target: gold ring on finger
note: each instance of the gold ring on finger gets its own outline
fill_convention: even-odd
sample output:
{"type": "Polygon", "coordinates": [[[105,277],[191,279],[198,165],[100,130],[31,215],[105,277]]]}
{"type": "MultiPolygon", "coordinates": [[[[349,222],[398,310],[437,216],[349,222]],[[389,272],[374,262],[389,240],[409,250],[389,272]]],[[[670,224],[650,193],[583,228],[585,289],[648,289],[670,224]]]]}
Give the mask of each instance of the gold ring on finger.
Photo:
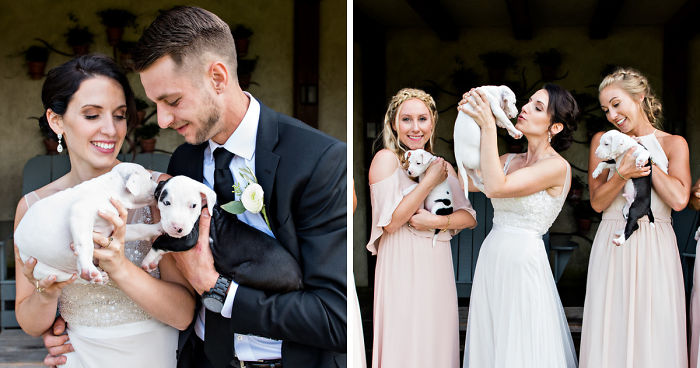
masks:
{"type": "Polygon", "coordinates": [[[45,290],[45,288],[39,286],[39,281],[37,280],[35,280],[35,288],[38,293],[43,293],[45,290]]]}
{"type": "Polygon", "coordinates": [[[109,248],[109,245],[110,247],[112,240],[113,242],[113,238],[111,235],[108,239],[108,243],[102,248],[109,248]]]}

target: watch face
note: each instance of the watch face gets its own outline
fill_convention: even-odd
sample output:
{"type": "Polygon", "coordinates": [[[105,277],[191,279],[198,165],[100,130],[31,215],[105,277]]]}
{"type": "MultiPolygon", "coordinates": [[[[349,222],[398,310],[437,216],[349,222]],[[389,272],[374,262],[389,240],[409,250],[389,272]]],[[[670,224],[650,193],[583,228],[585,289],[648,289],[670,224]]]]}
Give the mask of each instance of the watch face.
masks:
{"type": "Polygon", "coordinates": [[[220,313],[223,307],[223,303],[219,300],[213,297],[204,297],[202,300],[203,305],[209,310],[213,312],[220,313]]]}

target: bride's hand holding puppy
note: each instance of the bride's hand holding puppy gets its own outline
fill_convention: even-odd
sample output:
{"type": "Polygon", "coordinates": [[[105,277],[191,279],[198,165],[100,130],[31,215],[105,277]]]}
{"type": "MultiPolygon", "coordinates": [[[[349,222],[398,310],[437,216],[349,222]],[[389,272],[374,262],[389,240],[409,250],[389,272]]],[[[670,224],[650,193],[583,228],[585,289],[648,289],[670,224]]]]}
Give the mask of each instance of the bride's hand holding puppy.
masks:
{"type": "Polygon", "coordinates": [[[496,122],[488,100],[481,91],[473,88],[468,92],[464,94],[458,105],[458,110],[462,111],[472,118],[482,130],[485,128],[496,128],[496,122]],[[465,105],[467,104],[471,105],[471,109],[468,109],[465,105]]]}
{"type": "Polygon", "coordinates": [[[101,268],[108,273],[110,277],[116,281],[120,279],[120,272],[126,271],[126,266],[130,263],[127,259],[124,253],[124,249],[127,215],[127,210],[117,199],[110,199],[110,201],[119,214],[107,212],[99,211],[98,215],[112,224],[114,230],[110,237],[106,237],[97,233],[93,234],[93,240],[97,246],[94,251],[94,258],[98,261],[101,268]]]}

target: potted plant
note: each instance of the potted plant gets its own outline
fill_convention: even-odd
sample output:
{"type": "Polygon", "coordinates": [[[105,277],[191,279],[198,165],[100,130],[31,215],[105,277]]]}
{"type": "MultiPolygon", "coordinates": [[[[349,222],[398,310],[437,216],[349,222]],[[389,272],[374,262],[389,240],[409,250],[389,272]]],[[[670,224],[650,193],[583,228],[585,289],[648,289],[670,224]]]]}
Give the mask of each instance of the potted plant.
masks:
{"type": "Polygon", "coordinates": [[[45,69],[49,54],[49,49],[42,46],[37,46],[35,45],[30,47],[24,52],[25,60],[27,64],[28,68],[28,72],[31,79],[37,80],[43,78],[45,69]]]}
{"type": "Polygon", "coordinates": [[[122,67],[127,71],[134,71],[134,63],[132,55],[132,52],[138,42],[130,41],[120,41],[117,45],[117,49],[119,52],[119,62],[122,67]]]}
{"type": "Polygon", "coordinates": [[[252,73],[256,66],[257,62],[257,57],[254,59],[239,59],[238,62],[237,73],[240,87],[245,90],[249,87],[252,75],[252,73]]]}
{"type": "MultiPolygon", "coordinates": [[[[59,154],[58,149],[59,142],[57,136],[53,131],[48,125],[41,125],[40,123],[39,127],[43,138],[43,141],[47,155],[54,155],[59,154]]],[[[35,117],[30,117],[29,119],[39,120],[39,118],[35,117]]],[[[65,143],[62,143],[63,149],[65,149],[65,143]]]]}
{"type": "Polygon", "coordinates": [[[579,200],[574,206],[573,212],[576,220],[578,232],[581,234],[586,234],[590,229],[592,223],[594,219],[598,218],[599,214],[592,209],[591,205],[589,200],[579,200]]]}
{"type": "Polygon", "coordinates": [[[585,124],[587,137],[587,144],[591,142],[593,136],[598,132],[608,130],[610,126],[608,122],[602,114],[597,96],[595,96],[589,93],[579,93],[573,90],[572,94],[579,106],[580,112],[580,119],[585,124]]]}
{"type": "Polygon", "coordinates": [[[150,106],[146,101],[142,99],[137,97],[136,99],[135,97],[135,102],[137,113],[137,124],[141,124],[143,121],[145,117],[146,113],[146,111],[150,106]]]}
{"type": "Polygon", "coordinates": [[[535,58],[534,62],[538,64],[541,72],[541,76],[543,81],[552,81],[557,79],[557,72],[561,65],[562,61],[562,56],[559,51],[551,47],[549,50],[538,52],[535,53],[535,58]]]}
{"type": "Polygon", "coordinates": [[[155,138],[160,132],[160,127],[156,123],[150,122],[152,123],[147,123],[136,128],[135,134],[141,146],[143,153],[152,152],[155,150],[156,138],[155,138]]]}
{"type": "Polygon", "coordinates": [[[501,84],[505,81],[505,74],[507,69],[515,66],[516,61],[516,57],[506,52],[494,51],[479,55],[479,57],[482,61],[487,69],[489,79],[488,83],[501,84]]]}
{"type": "Polygon", "coordinates": [[[70,28],[68,30],[64,35],[67,44],[73,49],[74,55],[78,56],[88,54],[90,46],[94,41],[94,34],[86,27],[81,27],[77,18],[72,12],[67,15],[74,25],[70,28]]]}
{"type": "Polygon", "coordinates": [[[237,54],[239,58],[247,56],[250,41],[250,37],[253,35],[253,31],[249,28],[239,23],[236,27],[231,30],[232,35],[234,39],[237,54]]]}
{"type": "Polygon", "coordinates": [[[97,14],[101,19],[101,23],[107,27],[106,31],[109,45],[114,47],[121,41],[125,27],[130,26],[135,26],[136,15],[127,10],[110,8],[97,12],[97,14]]]}
{"type": "Polygon", "coordinates": [[[580,201],[583,197],[583,193],[587,186],[586,182],[578,176],[574,175],[571,182],[571,187],[567,198],[572,201],[580,201]]]}
{"type": "Polygon", "coordinates": [[[454,88],[456,88],[458,94],[461,96],[461,94],[466,92],[470,89],[480,84],[478,82],[480,78],[474,69],[465,67],[464,62],[461,58],[457,58],[458,67],[450,76],[452,80],[452,84],[454,88]]]}
{"type": "Polygon", "coordinates": [[[599,132],[603,132],[609,130],[613,126],[607,121],[608,120],[597,114],[593,114],[584,117],[587,134],[588,142],[591,142],[593,135],[599,132]]]}
{"type": "Polygon", "coordinates": [[[75,25],[68,30],[64,35],[66,39],[66,43],[73,49],[74,55],[78,56],[81,55],[85,55],[89,53],[89,49],[94,40],[94,34],[86,27],[80,27],[79,25],[75,25]]]}

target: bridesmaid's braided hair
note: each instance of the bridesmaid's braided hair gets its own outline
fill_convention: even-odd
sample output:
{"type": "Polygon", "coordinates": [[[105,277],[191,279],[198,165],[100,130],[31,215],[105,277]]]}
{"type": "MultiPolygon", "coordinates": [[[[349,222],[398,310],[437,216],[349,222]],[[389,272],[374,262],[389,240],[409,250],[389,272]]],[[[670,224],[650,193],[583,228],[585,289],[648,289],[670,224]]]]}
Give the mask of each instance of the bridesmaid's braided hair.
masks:
{"type": "Polygon", "coordinates": [[[630,68],[619,68],[604,78],[599,87],[599,92],[605,88],[613,84],[619,87],[636,99],[642,94],[644,97],[640,106],[651,124],[658,129],[662,129],[662,105],[660,101],[654,94],[649,84],[648,79],[637,70],[630,68]]]}
{"type": "Polygon", "coordinates": [[[402,164],[405,164],[404,159],[404,154],[408,149],[400,141],[395,127],[402,104],[409,99],[417,99],[423,102],[429,110],[433,122],[431,136],[424,149],[433,154],[433,144],[435,128],[438,120],[438,114],[436,104],[433,98],[423,90],[410,88],[403,88],[395,95],[391,99],[384,118],[383,137],[384,147],[394,152],[398,157],[402,164]]]}

